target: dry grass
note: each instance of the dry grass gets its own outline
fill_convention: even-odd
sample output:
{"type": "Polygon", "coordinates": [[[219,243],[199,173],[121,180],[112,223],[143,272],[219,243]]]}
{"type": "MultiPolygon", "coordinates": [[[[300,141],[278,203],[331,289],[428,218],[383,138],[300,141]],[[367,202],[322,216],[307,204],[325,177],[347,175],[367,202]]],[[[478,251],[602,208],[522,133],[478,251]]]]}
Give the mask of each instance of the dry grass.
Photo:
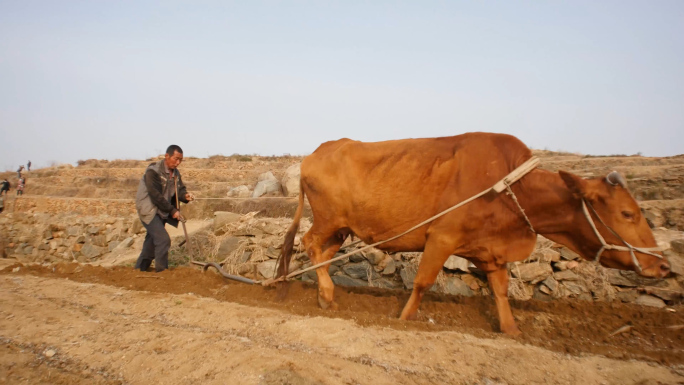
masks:
{"type": "Polygon", "coordinates": [[[594,263],[580,263],[575,271],[579,276],[583,286],[590,290],[593,295],[594,299],[605,301],[612,301],[616,295],[616,290],[610,283],[607,276],[606,269],[594,263]]]}
{"type": "Polygon", "coordinates": [[[190,258],[202,262],[216,262],[223,266],[224,270],[230,274],[250,275],[258,264],[269,259],[273,259],[274,255],[267,255],[269,246],[250,237],[242,237],[236,248],[227,254],[220,252],[221,246],[226,240],[239,234],[257,233],[262,231],[264,221],[257,217],[257,211],[244,214],[239,221],[227,224],[214,232],[213,227],[195,233],[191,240],[192,244],[191,253],[187,248],[174,250],[177,257],[177,264],[183,264],[189,262],[190,258]],[[245,253],[250,253],[249,257],[245,259],[245,253]]]}
{"type": "Polygon", "coordinates": [[[508,292],[508,296],[517,300],[528,300],[532,297],[528,290],[526,285],[524,281],[519,278],[515,278],[511,276],[509,279],[508,292]]]}
{"type": "MultiPolygon", "coordinates": [[[[532,296],[528,289],[528,287],[524,281],[520,278],[515,278],[509,272],[508,297],[513,298],[517,300],[529,300],[532,296]]],[[[518,269],[520,268],[515,264],[511,266],[511,269],[518,269]]],[[[521,275],[520,271],[518,270],[516,274],[520,277],[521,275]]]]}

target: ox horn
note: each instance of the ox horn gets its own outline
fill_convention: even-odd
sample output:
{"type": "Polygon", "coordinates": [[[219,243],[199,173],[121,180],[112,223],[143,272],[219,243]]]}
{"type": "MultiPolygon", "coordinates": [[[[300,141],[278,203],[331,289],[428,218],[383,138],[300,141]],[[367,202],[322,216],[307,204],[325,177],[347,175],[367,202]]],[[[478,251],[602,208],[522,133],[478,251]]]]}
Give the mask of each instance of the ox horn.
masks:
{"type": "Polygon", "coordinates": [[[619,173],[616,171],[611,171],[606,177],[606,181],[611,184],[615,186],[619,184],[621,186],[626,189],[627,187],[627,183],[623,176],[619,173]]]}

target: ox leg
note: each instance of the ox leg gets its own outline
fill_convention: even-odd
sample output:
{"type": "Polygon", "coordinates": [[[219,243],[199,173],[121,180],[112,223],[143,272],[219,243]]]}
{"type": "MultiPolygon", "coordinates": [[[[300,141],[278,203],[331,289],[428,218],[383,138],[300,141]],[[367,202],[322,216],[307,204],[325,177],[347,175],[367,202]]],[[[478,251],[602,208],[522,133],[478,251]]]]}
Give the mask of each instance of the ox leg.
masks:
{"type": "MultiPolygon", "coordinates": [[[[304,244],[308,254],[313,264],[317,264],[326,261],[330,260],[333,255],[339,250],[344,241],[344,237],[339,237],[335,234],[327,239],[311,232],[308,232],[303,239],[304,244]],[[322,243],[325,246],[321,247],[322,243]]],[[[337,310],[337,305],[334,301],[334,284],[329,274],[329,270],[330,264],[317,268],[316,272],[318,280],[318,301],[321,308],[326,309],[330,308],[333,310],[337,310]]]]}
{"type": "Polygon", "coordinates": [[[506,268],[501,268],[487,273],[488,282],[494,294],[495,301],[497,308],[500,324],[500,328],[503,333],[511,335],[520,335],[521,333],[516,325],[513,317],[508,299],[508,290],[509,276],[506,268]]]}
{"type": "Polygon", "coordinates": [[[424,294],[434,283],[439,272],[450,255],[453,248],[445,244],[435,240],[428,240],[413,284],[413,290],[411,295],[400,316],[401,320],[413,320],[417,318],[417,311],[424,294]]]}

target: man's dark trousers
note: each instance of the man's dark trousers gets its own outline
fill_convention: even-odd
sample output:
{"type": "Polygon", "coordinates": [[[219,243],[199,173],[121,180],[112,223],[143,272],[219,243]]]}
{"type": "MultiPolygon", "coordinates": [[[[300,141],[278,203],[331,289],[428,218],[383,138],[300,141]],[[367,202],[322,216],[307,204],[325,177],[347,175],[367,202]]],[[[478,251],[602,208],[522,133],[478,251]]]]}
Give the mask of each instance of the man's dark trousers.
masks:
{"type": "Polygon", "coordinates": [[[165,222],[159,215],[155,215],[152,221],[148,225],[143,222],[143,226],[147,229],[147,234],[144,241],[141,253],[136,263],[135,268],[145,272],[150,266],[154,258],[155,263],[155,269],[158,273],[168,268],[168,253],[171,242],[170,238],[164,226],[165,222]]]}

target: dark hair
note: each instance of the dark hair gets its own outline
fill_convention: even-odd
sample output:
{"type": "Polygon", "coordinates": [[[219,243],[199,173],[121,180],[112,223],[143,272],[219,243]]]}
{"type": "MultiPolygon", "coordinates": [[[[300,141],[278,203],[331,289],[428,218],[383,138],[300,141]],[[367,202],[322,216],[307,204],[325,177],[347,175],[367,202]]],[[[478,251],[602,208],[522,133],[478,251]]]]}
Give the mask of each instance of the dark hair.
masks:
{"type": "Polygon", "coordinates": [[[177,152],[181,154],[183,154],[183,150],[177,145],[171,145],[167,148],[166,152],[169,156],[173,156],[175,152],[177,152]]]}

